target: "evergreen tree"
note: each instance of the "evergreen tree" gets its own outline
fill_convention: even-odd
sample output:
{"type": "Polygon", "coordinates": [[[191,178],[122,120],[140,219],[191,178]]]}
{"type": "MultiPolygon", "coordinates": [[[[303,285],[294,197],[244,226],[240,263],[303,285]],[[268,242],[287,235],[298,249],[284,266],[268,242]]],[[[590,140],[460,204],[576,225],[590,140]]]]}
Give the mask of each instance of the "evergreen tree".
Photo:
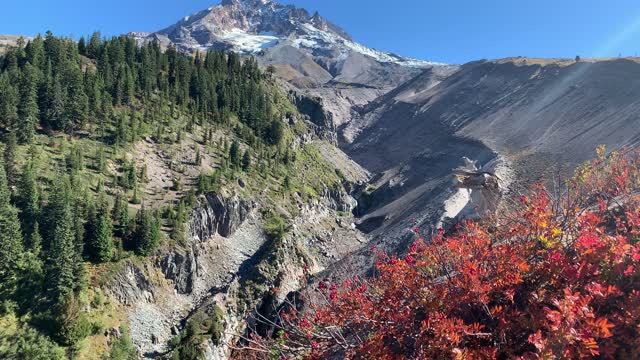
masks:
{"type": "Polygon", "coordinates": [[[279,121],[275,120],[270,123],[266,135],[266,139],[271,145],[275,145],[279,144],[282,139],[284,135],[284,125],[279,121]]]}
{"type": "Polygon", "coordinates": [[[42,209],[42,213],[47,215],[40,218],[41,228],[44,242],[43,247],[46,250],[50,248],[54,239],[54,232],[65,215],[65,212],[69,209],[71,201],[70,192],[71,194],[71,185],[67,176],[58,171],[53,186],[49,195],[47,205],[42,209]]]}
{"type": "Polygon", "coordinates": [[[135,229],[132,235],[136,254],[143,256],[149,255],[159,246],[160,233],[159,224],[151,212],[147,210],[144,207],[138,211],[135,221],[135,229]]]}
{"type": "Polygon", "coordinates": [[[79,54],[84,55],[88,54],[87,53],[87,49],[86,42],[84,36],[80,38],[78,42],[78,50],[79,54]]]}
{"type": "Polygon", "coordinates": [[[229,149],[229,160],[234,167],[239,167],[241,164],[241,157],[239,144],[238,142],[234,140],[231,145],[229,149]]]}
{"type": "Polygon", "coordinates": [[[115,234],[122,238],[126,238],[129,233],[129,223],[128,206],[126,201],[122,195],[118,194],[116,197],[114,207],[112,213],[112,218],[117,224],[115,227],[115,234]]]}
{"type": "Polygon", "coordinates": [[[105,172],[107,167],[107,162],[105,153],[104,149],[101,145],[97,150],[95,168],[101,174],[105,172]]]}
{"type": "Polygon", "coordinates": [[[72,134],[78,129],[83,127],[87,118],[88,102],[88,98],[84,91],[84,87],[82,81],[82,75],[80,69],[76,67],[71,67],[68,90],[68,97],[65,103],[64,116],[65,120],[64,122],[66,127],[65,130],[72,134]]]}
{"type": "Polygon", "coordinates": [[[111,260],[113,255],[113,239],[112,241],[113,227],[107,201],[103,199],[99,205],[95,219],[96,223],[92,227],[92,232],[90,242],[90,250],[92,258],[99,262],[107,262],[111,260]]]}
{"type": "Polygon", "coordinates": [[[75,286],[77,263],[74,227],[71,207],[68,203],[62,205],[62,212],[61,217],[54,230],[52,243],[49,253],[49,262],[47,278],[47,284],[51,299],[57,302],[62,302],[69,298],[72,294],[75,286]]]}
{"type": "Polygon", "coordinates": [[[13,84],[8,72],[0,74],[0,124],[10,130],[16,130],[15,128],[18,118],[18,110],[19,96],[18,89],[13,84]]]}
{"type": "Polygon", "coordinates": [[[180,201],[177,206],[172,224],[171,238],[179,243],[183,243],[185,239],[185,224],[187,216],[185,205],[185,201],[180,201]]]}
{"type": "Polygon", "coordinates": [[[26,64],[23,70],[21,79],[20,98],[18,109],[18,115],[19,119],[18,126],[18,138],[23,143],[31,143],[35,134],[36,126],[38,122],[38,117],[39,111],[37,101],[37,70],[30,64],[26,64]]]}
{"type": "Polygon", "coordinates": [[[243,155],[242,160],[242,168],[245,172],[250,170],[251,162],[251,157],[249,153],[249,150],[246,150],[243,155]]]}
{"type": "Polygon", "coordinates": [[[291,183],[289,175],[287,174],[284,179],[284,187],[287,191],[291,189],[291,183]]]}
{"type": "Polygon", "coordinates": [[[196,149],[195,160],[195,164],[196,166],[200,166],[202,162],[201,156],[200,149],[198,146],[196,149]]]}
{"type": "Polygon", "coordinates": [[[98,32],[94,32],[91,37],[87,48],[87,55],[92,58],[94,59],[98,59],[100,55],[101,43],[101,34],[98,32]]]}
{"type": "Polygon", "coordinates": [[[10,186],[15,185],[16,176],[15,163],[16,150],[17,146],[17,142],[16,135],[14,131],[10,131],[5,137],[4,160],[5,171],[7,179],[7,181],[10,186]]]}
{"type": "Polygon", "coordinates": [[[31,232],[34,228],[34,225],[37,221],[40,211],[40,198],[37,180],[33,167],[33,163],[30,162],[25,164],[22,171],[22,175],[19,188],[19,205],[22,212],[21,215],[23,227],[27,233],[27,238],[32,237],[31,232]]]}
{"type": "Polygon", "coordinates": [[[47,126],[57,130],[67,129],[70,126],[66,123],[66,119],[64,115],[65,107],[65,101],[59,76],[55,76],[53,83],[48,92],[48,108],[46,112],[47,126]]]}
{"type": "Polygon", "coordinates": [[[0,300],[8,300],[14,295],[18,281],[23,265],[23,255],[24,249],[17,209],[10,202],[10,194],[4,169],[4,167],[0,166],[0,265],[0,300]]]}

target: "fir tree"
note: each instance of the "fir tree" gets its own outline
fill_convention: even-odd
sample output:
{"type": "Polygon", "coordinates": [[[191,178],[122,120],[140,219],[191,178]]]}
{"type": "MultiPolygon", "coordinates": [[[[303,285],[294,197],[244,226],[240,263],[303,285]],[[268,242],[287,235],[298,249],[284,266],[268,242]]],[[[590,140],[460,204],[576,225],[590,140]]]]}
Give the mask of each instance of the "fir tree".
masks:
{"type": "Polygon", "coordinates": [[[113,255],[113,242],[112,238],[113,228],[107,201],[102,199],[95,218],[96,223],[92,227],[92,232],[90,242],[90,246],[92,258],[99,262],[107,262],[111,260],[113,255]]]}
{"type": "Polygon", "coordinates": [[[87,53],[87,50],[86,41],[83,35],[79,40],[78,43],[78,50],[79,54],[84,55],[88,54],[87,53]]]}
{"type": "Polygon", "coordinates": [[[98,59],[100,55],[101,43],[101,34],[98,32],[94,32],[91,37],[89,41],[89,43],[87,47],[87,55],[90,57],[94,59],[98,59]]]}
{"type": "Polygon", "coordinates": [[[12,83],[12,79],[10,79],[9,73],[5,72],[5,73],[0,74],[0,124],[11,130],[15,130],[15,125],[17,124],[18,114],[17,106],[19,101],[19,93],[12,83]]]}
{"type": "Polygon", "coordinates": [[[72,294],[75,286],[76,276],[75,272],[77,267],[76,260],[76,255],[75,236],[73,224],[73,217],[70,204],[63,204],[61,217],[54,230],[52,242],[49,254],[49,262],[47,278],[47,284],[51,299],[57,302],[62,302],[72,294]]]}
{"type": "Polygon", "coordinates": [[[19,205],[22,211],[21,216],[23,225],[26,230],[28,239],[30,237],[40,212],[40,198],[36,175],[33,167],[33,163],[29,162],[24,165],[21,179],[19,187],[19,205]]]}
{"type": "Polygon", "coordinates": [[[10,194],[4,169],[4,167],[0,166],[0,265],[0,300],[6,300],[11,298],[14,294],[16,287],[23,265],[23,255],[24,249],[17,209],[10,204],[10,194]]]}
{"type": "Polygon", "coordinates": [[[43,208],[42,212],[48,215],[41,218],[41,224],[43,225],[41,234],[44,240],[44,248],[49,249],[54,239],[54,233],[58,225],[62,220],[70,206],[71,200],[70,194],[71,192],[71,185],[67,176],[64,175],[60,172],[58,172],[52,189],[49,195],[47,205],[43,208]]]}
{"type": "Polygon", "coordinates": [[[229,149],[229,160],[234,167],[239,167],[241,164],[241,157],[239,144],[238,142],[234,140],[231,145],[229,149]]]}
{"type": "Polygon", "coordinates": [[[200,166],[202,162],[201,156],[200,149],[198,146],[196,149],[195,160],[195,164],[196,166],[200,166]]]}
{"type": "Polygon", "coordinates": [[[291,189],[291,183],[289,175],[287,174],[284,179],[284,187],[287,191],[291,189]]]}
{"type": "Polygon", "coordinates": [[[242,160],[242,168],[245,172],[250,170],[251,162],[251,157],[249,153],[249,150],[246,150],[243,155],[242,160]]]}
{"type": "Polygon", "coordinates": [[[59,76],[55,76],[53,85],[50,87],[48,95],[48,108],[46,112],[46,117],[47,125],[52,128],[58,130],[65,129],[69,127],[64,116],[65,106],[65,102],[62,87],[59,76]]]}
{"type": "Polygon", "coordinates": [[[68,97],[65,103],[64,115],[66,128],[64,129],[72,134],[78,129],[82,128],[84,125],[87,117],[88,103],[88,98],[84,91],[81,72],[79,68],[74,67],[70,72],[70,76],[68,90],[68,97]]]}
{"type": "Polygon", "coordinates": [[[132,236],[134,243],[135,253],[142,256],[146,256],[150,254],[158,247],[160,234],[159,224],[151,212],[147,210],[143,207],[136,216],[135,225],[135,230],[132,236]]]}
{"type": "Polygon", "coordinates": [[[30,64],[26,64],[23,70],[21,81],[20,98],[18,109],[18,115],[19,119],[18,126],[18,138],[23,143],[31,143],[35,134],[36,126],[38,122],[38,117],[39,111],[37,101],[37,70],[30,64]]]}
{"type": "Polygon", "coordinates": [[[123,238],[127,237],[129,232],[129,222],[128,207],[127,203],[122,195],[118,194],[116,197],[114,207],[112,213],[112,218],[117,224],[115,227],[115,234],[120,237],[123,238]]]}

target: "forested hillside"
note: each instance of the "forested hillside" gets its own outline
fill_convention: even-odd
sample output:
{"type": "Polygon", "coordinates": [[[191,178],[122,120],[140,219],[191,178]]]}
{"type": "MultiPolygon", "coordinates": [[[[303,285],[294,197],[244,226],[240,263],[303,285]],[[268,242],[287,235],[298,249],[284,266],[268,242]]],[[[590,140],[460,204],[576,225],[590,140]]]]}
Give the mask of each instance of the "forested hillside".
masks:
{"type": "MultiPolygon", "coordinates": [[[[334,173],[300,181],[296,163],[308,162],[307,171],[322,165],[315,152],[304,145],[297,151],[289,149],[296,134],[307,131],[303,122],[283,122],[297,112],[285,95],[278,90],[268,74],[261,71],[253,59],[241,59],[237,54],[212,51],[187,56],[171,48],[163,52],[155,42],[138,47],[133,39],[124,36],[105,40],[97,32],[87,42],[55,37],[51,32],[27,42],[22,40],[0,58],[0,123],[4,153],[0,174],[0,303],[0,358],[54,359],[76,354],[88,346],[82,339],[106,331],[101,314],[105,300],[98,287],[103,275],[125,258],[142,259],[163,246],[178,246],[183,240],[188,213],[200,194],[218,190],[225,183],[235,184],[239,174],[249,174],[245,191],[252,191],[254,183],[270,180],[282,198],[295,191],[312,196],[326,184],[341,180],[334,173]],[[171,185],[155,184],[146,163],[130,155],[146,145],[166,155],[171,185]]],[[[127,359],[134,351],[123,327],[122,334],[105,355],[115,359],[127,359]]]]}

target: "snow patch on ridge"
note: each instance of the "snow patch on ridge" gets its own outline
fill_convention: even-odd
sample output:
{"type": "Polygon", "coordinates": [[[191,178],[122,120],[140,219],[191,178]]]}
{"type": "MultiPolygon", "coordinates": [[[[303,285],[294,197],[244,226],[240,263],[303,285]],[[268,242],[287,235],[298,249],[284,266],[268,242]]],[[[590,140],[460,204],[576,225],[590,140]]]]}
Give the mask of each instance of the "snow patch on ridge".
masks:
{"type": "Polygon", "coordinates": [[[328,49],[336,45],[342,45],[348,49],[372,58],[380,62],[389,63],[395,63],[400,65],[417,67],[445,65],[446,64],[420,60],[398,56],[390,53],[373,49],[352,41],[343,38],[332,33],[321,30],[311,24],[305,23],[299,27],[307,33],[294,40],[294,46],[299,47],[322,49],[328,49]]]}
{"type": "Polygon", "coordinates": [[[284,38],[276,36],[271,33],[254,34],[250,34],[239,29],[233,29],[220,34],[220,40],[230,43],[236,51],[240,51],[246,53],[257,53],[264,49],[274,46],[284,38]]]}

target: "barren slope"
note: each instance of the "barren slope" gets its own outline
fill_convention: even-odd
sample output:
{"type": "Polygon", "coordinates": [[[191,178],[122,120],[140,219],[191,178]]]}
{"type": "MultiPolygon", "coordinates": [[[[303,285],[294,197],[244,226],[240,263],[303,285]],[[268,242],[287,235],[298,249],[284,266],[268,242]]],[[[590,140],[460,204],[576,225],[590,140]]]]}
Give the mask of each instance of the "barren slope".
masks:
{"type": "Polygon", "coordinates": [[[361,123],[364,129],[345,128],[347,141],[352,136],[353,142],[344,146],[347,153],[370,172],[385,174],[369,193],[370,206],[361,206],[363,220],[380,219],[372,228],[382,230],[390,225],[403,224],[397,230],[409,226],[406,220],[412,209],[439,208],[438,196],[430,195],[434,183],[445,187],[447,173],[459,164],[462,155],[484,163],[498,154],[506,155],[504,159],[515,164],[515,172],[521,176],[530,177],[539,176],[548,166],[565,165],[567,170],[592,157],[597,146],[604,143],[610,149],[637,146],[640,136],[640,64],[631,59],[610,59],[582,62],[515,58],[493,61],[482,61],[466,64],[460,70],[434,86],[429,84],[430,75],[424,74],[400,87],[366,108],[361,123]],[[527,169],[534,166],[536,170],[531,173],[527,169]]]}

